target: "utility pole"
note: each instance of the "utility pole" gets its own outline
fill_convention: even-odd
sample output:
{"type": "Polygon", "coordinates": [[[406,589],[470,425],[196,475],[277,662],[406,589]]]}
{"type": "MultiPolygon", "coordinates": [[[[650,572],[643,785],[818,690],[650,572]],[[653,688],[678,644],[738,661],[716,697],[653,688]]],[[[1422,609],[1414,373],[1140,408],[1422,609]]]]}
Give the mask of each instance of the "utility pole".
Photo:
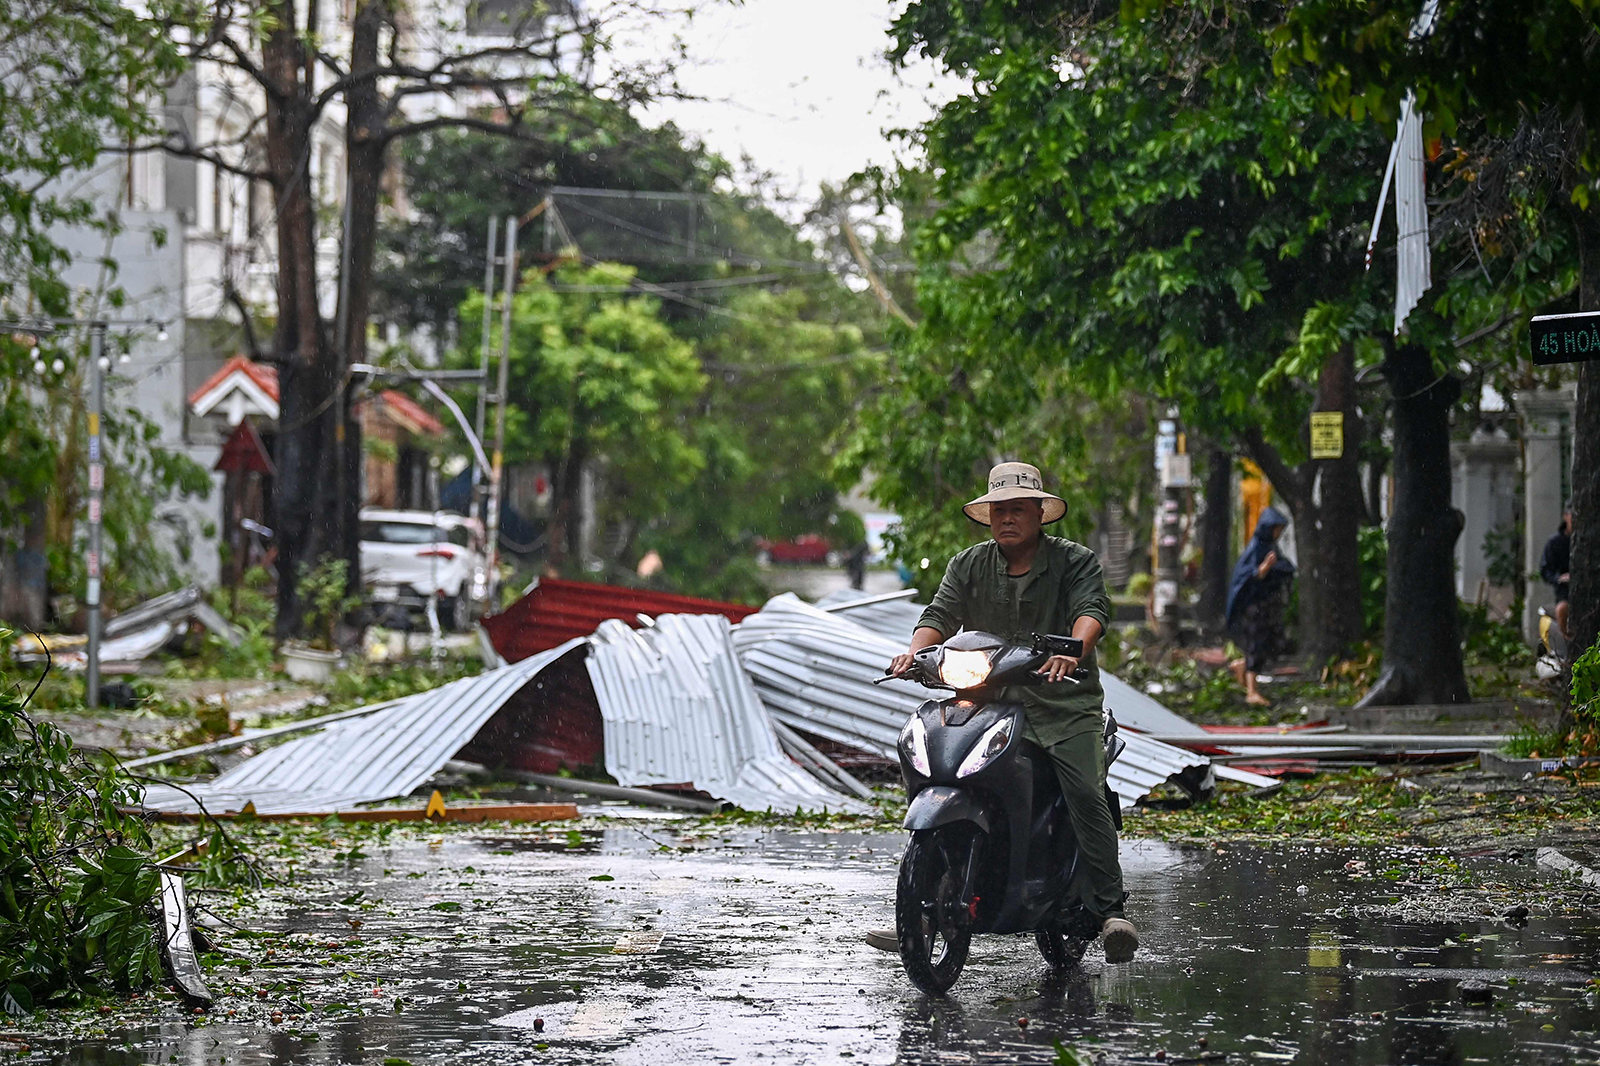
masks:
{"type": "Polygon", "coordinates": [[[488,581],[489,604],[494,604],[498,578],[498,538],[502,493],[503,457],[509,375],[510,342],[512,319],[512,302],[517,270],[517,216],[507,215],[504,241],[503,290],[501,313],[501,347],[496,396],[496,421],[487,510],[486,529],[489,568],[488,581]]]}
{"type": "Polygon", "coordinates": [[[88,617],[86,653],[86,703],[91,709],[100,705],[100,648],[102,632],[103,518],[102,514],[105,472],[103,427],[105,376],[111,362],[105,353],[105,340],[109,325],[121,328],[157,327],[159,340],[166,340],[166,323],[155,319],[131,320],[92,319],[86,323],[76,318],[50,318],[0,322],[0,329],[21,332],[36,337],[53,336],[58,328],[88,325],[90,346],[87,427],[88,449],[88,548],[85,597],[88,617]]]}
{"type": "Polygon", "coordinates": [[[104,376],[102,362],[107,323],[96,321],[90,324],[90,382],[87,419],[88,437],[88,548],[86,594],[88,617],[86,657],[86,699],[91,711],[100,704],[100,665],[102,577],[102,513],[104,478],[101,425],[104,402],[104,376]]]}
{"type": "MultiPolygon", "coordinates": [[[[489,386],[488,381],[495,282],[496,257],[499,220],[498,216],[491,216],[488,221],[487,245],[483,291],[484,297],[480,350],[480,368],[482,375],[479,384],[474,428],[477,439],[481,442],[485,433],[487,403],[489,386]]],[[[473,464],[471,487],[475,505],[473,511],[488,526],[484,512],[485,500],[481,487],[482,479],[489,471],[481,469],[475,456],[473,464]]]]}

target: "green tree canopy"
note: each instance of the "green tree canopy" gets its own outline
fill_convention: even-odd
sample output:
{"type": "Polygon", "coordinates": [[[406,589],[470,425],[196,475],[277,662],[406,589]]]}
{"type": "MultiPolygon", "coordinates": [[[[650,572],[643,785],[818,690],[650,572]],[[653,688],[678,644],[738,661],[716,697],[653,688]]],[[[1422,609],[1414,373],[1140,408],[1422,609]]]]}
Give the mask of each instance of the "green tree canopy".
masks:
{"type": "MultiPolygon", "coordinates": [[[[626,266],[606,265],[558,269],[549,279],[536,270],[527,272],[512,302],[507,462],[546,462],[553,473],[556,513],[551,536],[552,558],[562,562],[575,550],[576,502],[582,468],[592,460],[605,477],[607,498],[625,513],[636,517],[659,515],[670,490],[694,477],[705,461],[691,439],[686,417],[704,382],[692,347],[660,320],[658,299],[607,289],[626,289],[634,274],[626,266]]],[[[474,292],[462,306],[462,362],[476,363],[483,295],[474,292]]]]}
{"type": "MultiPolygon", "coordinates": [[[[930,515],[944,515],[992,459],[1003,454],[1038,454],[1067,481],[1092,482],[1070,421],[1040,440],[1038,417],[1052,396],[1115,396],[1127,389],[1179,408],[1187,425],[1235,446],[1262,465],[1301,519],[1302,551],[1332,558],[1355,575],[1354,519],[1334,549],[1320,550],[1304,426],[1327,376],[1316,363],[1268,378],[1314,307],[1337,298],[1378,306],[1384,279],[1362,273],[1362,243],[1389,142],[1382,132],[1325,115],[1312,77],[1277,79],[1261,32],[1245,22],[1211,22],[1172,10],[1132,24],[1097,9],[1046,14],[1012,0],[965,3],[926,0],[911,5],[896,23],[896,55],[925,52],[970,79],[973,85],[921,129],[939,210],[918,234],[920,327],[907,339],[861,459],[882,473],[889,487],[920,486],[930,515]]],[[[1355,418],[1352,351],[1341,356],[1337,404],[1355,418]]],[[[1315,649],[1332,652],[1360,629],[1353,610],[1315,649]]],[[[928,553],[944,554],[952,532],[946,519],[928,553]]],[[[1338,505],[1360,508],[1356,487],[1338,505]]]]}

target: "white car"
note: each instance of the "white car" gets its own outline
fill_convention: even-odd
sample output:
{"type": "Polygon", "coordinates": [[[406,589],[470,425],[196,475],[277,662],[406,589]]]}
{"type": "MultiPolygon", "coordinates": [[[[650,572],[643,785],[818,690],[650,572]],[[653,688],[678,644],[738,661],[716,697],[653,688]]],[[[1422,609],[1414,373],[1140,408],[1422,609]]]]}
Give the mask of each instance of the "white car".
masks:
{"type": "Polygon", "coordinates": [[[439,623],[445,628],[460,631],[470,628],[485,606],[487,591],[487,567],[481,523],[454,513],[364,508],[360,513],[360,553],[363,587],[379,618],[399,612],[425,612],[429,599],[437,595],[439,623]]]}

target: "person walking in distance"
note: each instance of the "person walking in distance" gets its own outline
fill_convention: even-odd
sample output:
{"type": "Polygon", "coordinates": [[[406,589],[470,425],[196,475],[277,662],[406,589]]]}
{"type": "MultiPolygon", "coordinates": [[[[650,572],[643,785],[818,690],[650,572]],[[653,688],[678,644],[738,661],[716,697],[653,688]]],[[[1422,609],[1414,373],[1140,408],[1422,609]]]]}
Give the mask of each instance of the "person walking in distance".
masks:
{"type": "Polygon", "coordinates": [[[1570,503],[1564,508],[1559,529],[1546,541],[1541,557],[1540,570],[1541,578],[1552,587],[1555,600],[1555,623],[1564,640],[1570,640],[1569,619],[1570,550],[1572,526],[1572,511],[1570,503]]]}
{"type": "MultiPolygon", "coordinates": [[[[1100,562],[1092,550],[1071,540],[1044,534],[1041,529],[1066,513],[1065,501],[1043,490],[1039,469],[1026,463],[1005,462],[990,470],[987,493],[962,507],[968,518],[989,529],[990,539],[953,556],[935,596],[918,621],[908,651],[892,659],[888,672],[901,677],[911,668],[916,651],[944,642],[962,629],[991,633],[1007,641],[1027,643],[1035,633],[1069,634],[1083,641],[1083,657],[1051,656],[1038,672],[1054,684],[1021,688],[1029,740],[1045,750],[1065,799],[1082,858],[1074,889],[1098,921],[1107,962],[1130,962],[1139,944],[1135,927],[1124,916],[1124,893],[1115,826],[1105,800],[1104,695],[1094,649],[1110,621],[1110,603],[1100,562]],[[1081,667],[1085,672],[1078,684],[1063,681],[1081,667]]],[[[899,950],[895,930],[868,932],[867,942],[884,950],[899,950]]]]}
{"type": "Polygon", "coordinates": [[[1254,706],[1266,706],[1270,702],[1258,692],[1256,676],[1282,651],[1285,644],[1283,617],[1288,592],[1295,570],[1294,564],[1278,552],[1277,543],[1289,520],[1275,508],[1268,506],[1263,510],[1251,540],[1237,561],[1231,580],[1226,607],[1226,627],[1236,638],[1245,652],[1244,657],[1230,663],[1230,669],[1245,688],[1247,702],[1254,706]]]}

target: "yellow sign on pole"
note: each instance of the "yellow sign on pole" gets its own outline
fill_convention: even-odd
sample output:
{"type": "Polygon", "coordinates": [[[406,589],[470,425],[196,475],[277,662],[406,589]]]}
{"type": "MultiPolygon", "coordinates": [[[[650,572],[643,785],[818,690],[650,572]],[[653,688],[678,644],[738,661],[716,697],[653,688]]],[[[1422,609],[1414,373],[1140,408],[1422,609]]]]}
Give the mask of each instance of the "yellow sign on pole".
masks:
{"type": "Polygon", "coordinates": [[[1343,412],[1333,411],[1331,412],[1313,412],[1310,417],[1310,454],[1312,459],[1337,459],[1342,457],[1344,451],[1343,412]]]}

